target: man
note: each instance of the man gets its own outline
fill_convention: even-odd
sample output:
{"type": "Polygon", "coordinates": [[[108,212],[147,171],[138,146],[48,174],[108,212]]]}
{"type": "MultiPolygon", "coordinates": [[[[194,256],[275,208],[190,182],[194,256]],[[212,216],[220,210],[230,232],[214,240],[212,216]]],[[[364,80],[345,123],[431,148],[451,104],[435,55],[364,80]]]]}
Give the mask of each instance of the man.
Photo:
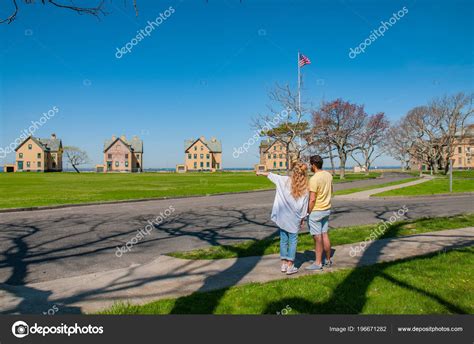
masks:
{"type": "Polygon", "coordinates": [[[306,268],[307,270],[320,271],[323,269],[322,252],[324,248],[326,258],[324,265],[328,267],[332,266],[331,255],[331,247],[328,232],[329,227],[328,222],[331,209],[331,200],[333,189],[332,180],[332,176],[329,172],[322,170],[323,160],[318,154],[310,157],[311,170],[315,173],[310,179],[309,185],[310,195],[308,209],[309,218],[308,221],[310,233],[313,237],[315,244],[315,262],[306,268]]]}

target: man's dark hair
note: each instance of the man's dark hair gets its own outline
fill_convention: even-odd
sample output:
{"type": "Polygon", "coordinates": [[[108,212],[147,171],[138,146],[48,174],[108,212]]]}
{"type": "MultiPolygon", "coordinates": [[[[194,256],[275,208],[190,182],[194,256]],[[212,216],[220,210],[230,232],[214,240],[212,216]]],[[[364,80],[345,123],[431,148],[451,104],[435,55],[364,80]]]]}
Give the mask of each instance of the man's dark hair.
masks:
{"type": "Polygon", "coordinates": [[[314,155],[310,157],[310,164],[315,166],[319,169],[322,169],[323,164],[323,160],[321,156],[317,155],[314,155]]]}

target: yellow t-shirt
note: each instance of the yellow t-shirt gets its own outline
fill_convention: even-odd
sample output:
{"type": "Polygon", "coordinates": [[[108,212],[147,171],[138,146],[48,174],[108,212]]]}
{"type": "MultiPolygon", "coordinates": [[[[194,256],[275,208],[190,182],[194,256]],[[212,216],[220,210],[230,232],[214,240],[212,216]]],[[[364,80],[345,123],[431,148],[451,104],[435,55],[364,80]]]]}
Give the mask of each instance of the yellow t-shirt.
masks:
{"type": "Polygon", "coordinates": [[[327,171],[317,171],[310,179],[309,184],[309,188],[311,192],[315,192],[316,196],[316,202],[314,207],[311,211],[326,210],[331,209],[332,185],[333,176],[327,171]]]}

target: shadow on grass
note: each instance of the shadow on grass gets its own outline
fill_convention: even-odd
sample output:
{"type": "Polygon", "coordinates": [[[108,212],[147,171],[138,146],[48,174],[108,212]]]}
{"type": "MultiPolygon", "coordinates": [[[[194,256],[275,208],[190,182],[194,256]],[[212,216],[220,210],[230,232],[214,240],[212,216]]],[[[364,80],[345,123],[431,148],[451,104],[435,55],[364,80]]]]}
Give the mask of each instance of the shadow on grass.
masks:
{"type": "MultiPolygon", "coordinates": [[[[283,298],[277,302],[268,304],[263,313],[268,314],[274,314],[289,305],[296,311],[300,313],[325,314],[358,314],[362,312],[367,301],[367,292],[372,282],[377,278],[382,278],[402,288],[419,293],[421,296],[430,298],[439,303],[452,313],[463,314],[468,312],[432,292],[420,289],[385,273],[386,268],[400,263],[400,261],[382,263],[372,266],[361,266],[352,270],[346,278],[334,289],[330,298],[324,302],[313,302],[304,298],[295,297],[289,298],[283,298]]],[[[210,288],[215,289],[218,284],[234,285],[250,271],[262,257],[256,257],[252,262],[252,266],[241,267],[238,263],[242,260],[238,260],[228,269],[215,275],[209,276],[200,290],[188,296],[182,297],[177,299],[170,313],[175,314],[211,314],[215,312],[229,287],[208,292],[210,288]],[[224,281],[222,276],[227,276],[224,281]]],[[[389,241],[387,240],[384,244],[372,245],[367,248],[361,257],[353,257],[359,259],[359,263],[366,261],[375,261],[389,241]]],[[[396,237],[402,227],[402,224],[394,224],[378,239],[384,239],[396,237]]],[[[265,252],[266,246],[256,242],[247,249],[257,250],[261,253],[265,252]]],[[[427,259],[439,253],[435,253],[417,259],[427,259]]]]}

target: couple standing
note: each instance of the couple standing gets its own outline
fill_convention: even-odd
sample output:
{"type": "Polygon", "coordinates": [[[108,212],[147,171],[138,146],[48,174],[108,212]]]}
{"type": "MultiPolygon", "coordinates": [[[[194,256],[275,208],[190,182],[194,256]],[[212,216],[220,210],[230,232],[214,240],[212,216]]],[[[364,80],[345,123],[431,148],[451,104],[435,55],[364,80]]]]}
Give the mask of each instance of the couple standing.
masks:
{"type": "Polygon", "coordinates": [[[303,227],[304,221],[308,217],[309,230],[315,242],[315,261],[310,265],[305,270],[321,271],[324,265],[328,267],[332,265],[331,256],[331,247],[328,232],[328,222],[331,208],[332,184],[332,176],[329,172],[322,170],[323,160],[318,154],[310,157],[311,170],[315,174],[310,178],[308,186],[308,168],[305,163],[297,162],[293,165],[290,176],[281,176],[273,173],[257,172],[257,175],[267,176],[276,186],[276,194],[272,211],[271,218],[280,229],[280,255],[282,263],[281,271],[289,275],[295,273],[299,270],[294,264],[296,253],[298,237],[298,231],[303,227]],[[325,259],[323,262],[323,249],[325,253],[325,259]]]}

